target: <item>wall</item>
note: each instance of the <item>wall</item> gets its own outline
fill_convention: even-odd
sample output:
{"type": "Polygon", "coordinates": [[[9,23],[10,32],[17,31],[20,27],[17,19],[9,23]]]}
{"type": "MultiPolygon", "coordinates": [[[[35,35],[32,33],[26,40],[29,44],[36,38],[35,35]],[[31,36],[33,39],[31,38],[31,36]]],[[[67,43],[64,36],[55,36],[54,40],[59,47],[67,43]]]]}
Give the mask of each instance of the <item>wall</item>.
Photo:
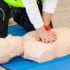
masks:
{"type": "Polygon", "coordinates": [[[54,27],[69,27],[70,29],[70,0],[59,0],[58,5],[57,3],[57,7],[54,14],[52,18],[52,20],[54,27]]]}

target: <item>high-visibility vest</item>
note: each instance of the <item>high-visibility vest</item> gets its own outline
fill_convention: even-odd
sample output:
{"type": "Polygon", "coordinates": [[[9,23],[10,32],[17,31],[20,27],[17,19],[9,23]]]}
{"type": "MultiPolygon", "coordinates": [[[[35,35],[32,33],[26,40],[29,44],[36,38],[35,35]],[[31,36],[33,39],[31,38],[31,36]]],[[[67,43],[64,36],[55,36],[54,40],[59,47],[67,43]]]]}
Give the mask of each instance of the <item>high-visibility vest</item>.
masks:
{"type": "Polygon", "coordinates": [[[23,2],[22,4],[22,0],[4,0],[6,3],[12,6],[17,7],[24,7],[23,2]]]}
{"type": "MultiPolygon", "coordinates": [[[[6,3],[12,6],[17,7],[23,7],[24,9],[24,6],[22,2],[22,0],[4,0],[6,3]]],[[[39,1],[44,1],[42,0],[36,0],[39,4],[39,1]]]]}

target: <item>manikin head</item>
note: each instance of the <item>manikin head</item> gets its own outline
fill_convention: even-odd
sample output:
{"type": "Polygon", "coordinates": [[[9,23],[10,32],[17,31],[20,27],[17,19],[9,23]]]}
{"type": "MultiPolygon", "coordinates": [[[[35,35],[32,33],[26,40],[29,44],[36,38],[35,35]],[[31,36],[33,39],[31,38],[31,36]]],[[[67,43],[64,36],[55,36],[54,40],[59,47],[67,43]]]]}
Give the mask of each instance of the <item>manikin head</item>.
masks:
{"type": "Polygon", "coordinates": [[[8,37],[4,38],[0,38],[0,64],[6,63],[7,62],[11,59],[16,56],[18,56],[22,54],[23,54],[23,50],[24,46],[23,48],[23,42],[21,38],[22,37],[14,36],[9,35],[8,37]]]}

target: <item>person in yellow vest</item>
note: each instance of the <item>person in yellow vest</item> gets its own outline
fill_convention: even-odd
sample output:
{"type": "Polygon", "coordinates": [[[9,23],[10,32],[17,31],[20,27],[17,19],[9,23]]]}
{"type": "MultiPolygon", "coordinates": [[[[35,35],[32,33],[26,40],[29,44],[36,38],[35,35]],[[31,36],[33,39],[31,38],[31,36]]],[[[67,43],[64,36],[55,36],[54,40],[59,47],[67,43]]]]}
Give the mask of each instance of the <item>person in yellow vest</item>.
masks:
{"type": "Polygon", "coordinates": [[[19,25],[23,26],[26,30],[30,31],[36,29],[37,34],[38,32],[39,38],[36,39],[39,40],[40,42],[40,40],[46,43],[50,42],[54,42],[56,40],[56,36],[55,33],[54,33],[49,30],[48,32],[45,28],[50,26],[50,23],[52,16],[54,13],[58,0],[43,0],[43,3],[42,0],[22,0],[23,3],[25,7],[24,9],[22,8],[16,8],[16,9],[14,12],[14,19],[19,25]],[[16,11],[16,14],[15,12],[16,11]]]}
{"type": "Polygon", "coordinates": [[[36,29],[37,34],[38,32],[39,38],[36,39],[39,40],[40,40],[46,43],[55,41],[56,40],[56,36],[55,33],[51,32],[50,30],[48,31],[46,30],[46,26],[47,28],[50,24],[51,18],[53,14],[56,7],[57,1],[59,0],[45,0],[42,2],[42,6],[43,6],[41,11],[41,15],[38,7],[39,4],[37,6],[37,1],[38,3],[42,0],[37,0],[39,1],[35,0],[21,0],[23,4],[25,7],[26,8],[18,8],[20,9],[16,11],[18,12],[13,14],[15,15],[13,16],[19,16],[17,17],[16,18],[19,18],[19,20],[16,20],[15,17],[14,18],[14,19],[18,24],[22,26],[26,29],[30,30],[30,31],[34,29],[36,29]],[[28,24],[27,20],[28,21],[30,22],[29,26],[28,24]],[[22,19],[22,24],[21,22],[22,19]]]}

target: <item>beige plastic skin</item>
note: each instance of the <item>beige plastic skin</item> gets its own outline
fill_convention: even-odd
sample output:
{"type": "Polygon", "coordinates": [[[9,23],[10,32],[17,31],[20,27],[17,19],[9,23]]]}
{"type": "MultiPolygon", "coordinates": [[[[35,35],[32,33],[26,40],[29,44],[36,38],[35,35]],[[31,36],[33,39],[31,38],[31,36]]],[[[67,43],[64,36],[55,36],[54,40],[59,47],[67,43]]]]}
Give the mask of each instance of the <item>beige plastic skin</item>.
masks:
{"type": "Polygon", "coordinates": [[[24,56],[21,57],[25,57],[23,58],[31,60],[41,63],[42,62],[48,61],[54,59],[54,45],[50,44],[46,44],[42,42],[37,41],[36,39],[38,36],[35,31],[31,31],[33,32],[30,32],[24,36],[23,35],[24,47],[24,56]],[[50,53],[49,54],[49,52],[50,52],[50,53]]]}
{"type": "Polygon", "coordinates": [[[38,37],[38,36],[35,31],[30,32],[24,36],[23,35],[24,45],[24,56],[21,57],[24,57],[26,59],[32,60],[40,63],[43,62],[51,60],[58,57],[62,57],[67,55],[70,54],[70,29],[66,28],[58,28],[51,30],[56,33],[57,37],[57,39],[54,43],[50,44],[44,44],[46,43],[36,41],[36,37],[38,37]]]}
{"type": "Polygon", "coordinates": [[[54,46],[50,45],[52,44],[47,44],[47,45],[41,42],[33,41],[28,42],[30,41],[25,41],[27,42],[23,42],[25,43],[24,46],[24,58],[27,59],[32,60],[38,62],[43,62],[48,61],[54,59],[54,52],[53,54],[54,50],[54,46]]]}
{"type": "Polygon", "coordinates": [[[57,39],[54,43],[50,44],[51,43],[47,44],[46,44],[42,42],[37,41],[36,39],[38,36],[36,32],[34,31],[28,33],[24,36],[20,37],[16,36],[17,37],[13,36],[9,36],[6,38],[0,38],[0,64],[6,63],[11,59],[14,57],[21,55],[22,55],[23,58],[35,61],[35,62],[39,62],[39,63],[51,60],[58,57],[62,57],[67,55],[70,54],[70,29],[66,28],[58,28],[51,30],[56,33],[57,37],[57,39]],[[24,53],[24,57],[23,55],[24,53]]]}
{"type": "Polygon", "coordinates": [[[18,56],[23,53],[23,47],[24,49],[23,45],[22,40],[20,37],[9,36],[6,38],[0,38],[0,64],[6,63],[7,62],[11,59],[16,56],[18,56]]]}
{"type": "Polygon", "coordinates": [[[70,54],[70,29],[68,28],[60,28],[52,30],[55,31],[57,35],[57,39],[58,38],[55,43],[56,45],[54,49],[55,52],[54,53],[56,57],[62,57],[67,55],[70,54]]]}

